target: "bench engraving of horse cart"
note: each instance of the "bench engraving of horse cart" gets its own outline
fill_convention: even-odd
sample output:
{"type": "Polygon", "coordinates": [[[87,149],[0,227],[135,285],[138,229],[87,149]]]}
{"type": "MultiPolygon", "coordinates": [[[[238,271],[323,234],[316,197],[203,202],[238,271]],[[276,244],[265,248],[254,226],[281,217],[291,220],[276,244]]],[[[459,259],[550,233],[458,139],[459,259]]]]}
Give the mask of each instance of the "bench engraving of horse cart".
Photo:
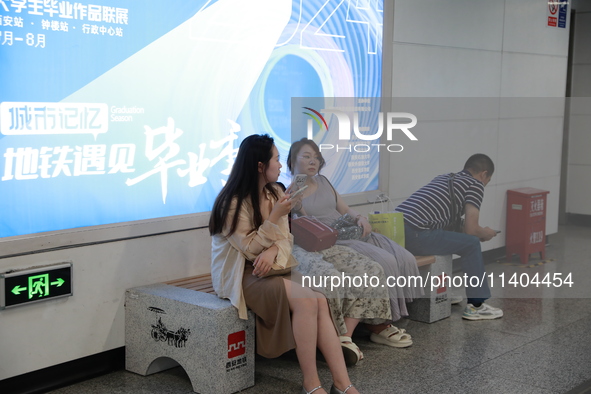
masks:
{"type": "Polygon", "coordinates": [[[185,347],[186,342],[191,333],[190,329],[187,329],[182,327],[175,331],[169,330],[162,321],[159,316],[157,324],[152,324],[151,337],[156,341],[161,341],[166,342],[170,346],[174,346],[178,348],[185,347]]]}

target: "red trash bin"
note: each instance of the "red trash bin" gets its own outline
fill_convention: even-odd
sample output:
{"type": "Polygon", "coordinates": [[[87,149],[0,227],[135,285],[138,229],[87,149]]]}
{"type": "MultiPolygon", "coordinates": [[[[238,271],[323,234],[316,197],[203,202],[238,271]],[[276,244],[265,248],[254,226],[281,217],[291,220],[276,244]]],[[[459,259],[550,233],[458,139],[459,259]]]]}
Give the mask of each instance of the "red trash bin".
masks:
{"type": "Polygon", "coordinates": [[[529,259],[529,255],[533,253],[539,252],[541,259],[545,259],[546,213],[546,205],[548,191],[527,187],[507,191],[507,209],[506,232],[506,250],[507,262],[512,259],[513,254],[519,254],[521,262],[525,264],[529,259]]]}

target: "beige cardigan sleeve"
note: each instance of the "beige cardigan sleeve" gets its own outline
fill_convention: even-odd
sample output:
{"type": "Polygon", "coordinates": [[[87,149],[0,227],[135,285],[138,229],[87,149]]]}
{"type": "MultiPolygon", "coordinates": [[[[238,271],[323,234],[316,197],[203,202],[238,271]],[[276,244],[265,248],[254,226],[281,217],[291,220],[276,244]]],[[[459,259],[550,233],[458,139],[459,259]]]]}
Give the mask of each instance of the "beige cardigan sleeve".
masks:
{"type": "MultiPolygon", "coordinates": [[[[283,216],[277,225],[266,219],[262,225],[257,228],[253,228],[252,213],[252,206],[250,202],[244,201],[240,210],[237,225],[234,233],[228,237],[229,242],[242,253],[245,258],[250,261],[254,261],[258,255],[271,246],[276,245],[279,251],[275,263],[278,268],[285,268],[290,258],[293,245],[293,237],[290,232],[287,216],[283,216]]],[[[228,214],[228,224],[230,224],[236,210],[236,201],[234,200],[228,214]]],[[[227,224],[226,228],[231,227],[227,224]]]]}
{"type": "Polygon", "coordinates": [[[233,306],[237,308],[240,319],[248,319],[247,309],[242,290],[242,278],[244,273],[245,261],[244,256],[235,248],[229,243],[227,238],[219,234],[215,234],[212,239],[212,262],[211,267],[212,283],[218,297],[229,299],[233,306]]]}
{"type": "MultiPolygon", "coordinates": [[[[260,253],[274,244],[278,247],[279,251],[276,261],[277,268],[285,268],[288,261],[293,258],[291,254],[293,243],[293,238],[289,231],[288,219],[284,216],[278,226],[266,220],[258,229],[253,229],[252,218],[252,205],[248,202],[244,202],[240,211],[236,230],[230,237],[226,236],[236,209],[235,199],[228,215],[229,220],[223,234],[214,235],[212,239],[212,279],[214,288],[219,297],[229,299],[238,310],[240,319],[247,319],[247,310],[242,289],[242,277],[244,273],[245,260],[253,261],[260,253]]],[[[298,265],[295,260],[291,262],[291,266],[298,265]]]]}

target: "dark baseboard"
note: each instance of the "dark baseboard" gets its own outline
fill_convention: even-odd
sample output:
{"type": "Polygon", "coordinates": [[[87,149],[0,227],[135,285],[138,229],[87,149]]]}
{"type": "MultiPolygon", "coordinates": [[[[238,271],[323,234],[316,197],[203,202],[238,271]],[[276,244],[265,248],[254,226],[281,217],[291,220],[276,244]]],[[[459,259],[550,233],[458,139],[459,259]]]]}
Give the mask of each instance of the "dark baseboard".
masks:
{"type": "Polygon", "coordinates": [[[115,349],[78,359],[0,381],[0,385],[2,393],[7,394],[32,394],[43,393],[96,377],[102,375],[125,368],[125,347],[115,349]]]}
{"type": "Polygon", "coordinates": [[[570,213],[566,215],[567,224],[572,225],[591,227],[591,215],[575,214],[570,214],[570,213]]]}

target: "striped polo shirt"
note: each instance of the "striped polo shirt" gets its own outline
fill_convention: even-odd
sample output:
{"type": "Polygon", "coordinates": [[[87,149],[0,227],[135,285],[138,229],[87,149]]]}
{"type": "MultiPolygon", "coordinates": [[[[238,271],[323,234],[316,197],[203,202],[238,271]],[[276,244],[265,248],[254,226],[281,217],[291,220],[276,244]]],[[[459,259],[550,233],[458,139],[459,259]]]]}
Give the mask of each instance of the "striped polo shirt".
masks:
{"type": "MultiPolygon", "coordinates": [[[[431,182],[414,193],[405,201],[396,208],[396,211],[404,213],[404,220],[417,228],[422,229],[441,229],[446,227],[451,224],[452,220],[451,215],[450,195],[448,185],[450,174],[444,174],[436,177],[431,182]]],[[[455,175],[453,184],[455,196],[456,212],[460,212],[464,215],[464,207],[468,202],[480,209],[481,204],[484,196],[484,184],[480,181],[474,178],[467,170],[463,170],[455,175]]]]}

